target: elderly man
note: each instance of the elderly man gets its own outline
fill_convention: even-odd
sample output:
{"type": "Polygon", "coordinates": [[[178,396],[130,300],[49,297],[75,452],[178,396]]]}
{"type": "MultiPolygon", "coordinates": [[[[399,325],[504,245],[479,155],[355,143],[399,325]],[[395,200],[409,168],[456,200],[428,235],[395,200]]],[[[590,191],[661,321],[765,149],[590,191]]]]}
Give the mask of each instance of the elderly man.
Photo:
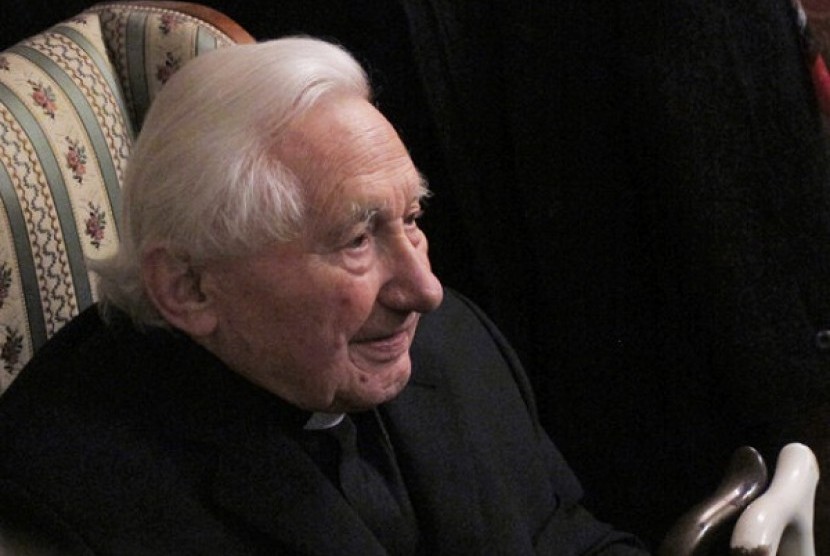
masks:
{"type": "Polygon", "coordinates": [[[532,397],[521,367],[494,326],[468,300],[443,289],[429,267],[426,238],[417,225],[428,190],[392,127],[370,103],[368,82],[358,64],[342,49],[313,39],[291,38],[255,45],[231,47],[197,58],[171,79],[154,102],[134,150],[125,185],[125,227],[119,254],[99,268],[101,302],[65,327],[41,350],[0,401],[0,511],[4,535],[21,545],[67,554],[290,554],[326,555],[507,554],[641,554],[633,540],[596,521],[580,507],[578,483],[537,422],[532,397]]]}

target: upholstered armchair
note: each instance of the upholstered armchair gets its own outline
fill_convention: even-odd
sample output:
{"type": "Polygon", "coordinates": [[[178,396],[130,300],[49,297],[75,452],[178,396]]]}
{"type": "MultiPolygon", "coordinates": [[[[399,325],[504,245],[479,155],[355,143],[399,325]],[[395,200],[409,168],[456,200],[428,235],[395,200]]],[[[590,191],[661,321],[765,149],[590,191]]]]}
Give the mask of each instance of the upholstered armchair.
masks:
{"type": "Polygon", "coordinates": [[[0,53],[0,394],[8,386],[36,350],[62,326],[96,299],[86,262],[111,255],[119,239],[120,187],[132,144],[149,104],[168,78],[188,60],[204,52],[238,42],[254,42],[251,36],[226,16],[202,5],[180,2],[133,1],[101,3],[0,53]]]}

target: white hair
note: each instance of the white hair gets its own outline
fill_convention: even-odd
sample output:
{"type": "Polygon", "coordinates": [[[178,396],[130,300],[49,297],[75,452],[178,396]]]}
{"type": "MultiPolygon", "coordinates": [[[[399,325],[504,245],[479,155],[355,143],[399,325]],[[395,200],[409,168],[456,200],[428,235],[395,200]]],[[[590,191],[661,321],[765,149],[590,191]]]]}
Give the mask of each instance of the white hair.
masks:
{"type": "Polygon", "coordinates": [[[112,305],[124,311],[138,324],[164,324],[145,291],[141,275],[141,258],[148,247],[161,244],[184,259],[194,262],[246,255],[273,241],[287,241],[298,236],[305,213],[299,180],[276,156],[276,149],[288,124],[328,95],[354,95],[369,100],[370,88],[365,72],[349,53],[337,46],[312,38],[290,37],[261,43],[226,47],[194,58],[168,81],[153,101],[129,160],[124,186],[121,240],[116,256],[92,266],[99,276],[98,295],[104,315],[112,305]]]}

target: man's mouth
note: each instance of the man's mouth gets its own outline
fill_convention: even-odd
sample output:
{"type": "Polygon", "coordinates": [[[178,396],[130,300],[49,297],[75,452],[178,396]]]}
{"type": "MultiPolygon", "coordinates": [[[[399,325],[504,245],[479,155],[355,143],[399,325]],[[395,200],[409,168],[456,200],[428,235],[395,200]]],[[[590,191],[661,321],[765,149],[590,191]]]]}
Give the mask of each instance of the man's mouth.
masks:
{"type": "Polygon", "coordinates": [[[414,331],[417,318],[408,321],[405,325],[393,331],[385,332],[373,332],[359,336],[351,341],[351,345],[363,358],[375,362],[388,362],[396,359],[408,352],[414,331]]]}

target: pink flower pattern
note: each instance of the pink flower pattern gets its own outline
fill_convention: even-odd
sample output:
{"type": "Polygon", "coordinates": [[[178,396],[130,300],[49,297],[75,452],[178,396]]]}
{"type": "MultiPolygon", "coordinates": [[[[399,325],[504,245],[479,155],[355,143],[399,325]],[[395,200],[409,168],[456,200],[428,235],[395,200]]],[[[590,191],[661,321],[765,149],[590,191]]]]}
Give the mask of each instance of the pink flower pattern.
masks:
{"type": "Polygon", "coordinates": [[[7,326],[6,329],[6,338],[0,349],[0,359],[3,360],[5,369],[9,374],[13,374],[17,369],[23,345],[23,337],[17,330],[7,326]]]}
{"type": "Polygon", "coordinates": [[[72,140],[68,137],[66,137],[69,147],[66,156],[67,167],[72,171],[74,179],[79,183],[83,183],[83,177],[86,172],[87,155],[85,146],[79,144],[77,140],[72,140]]]}
{"type": "Polygon", "coordinates": [[[11,284],[12,286],[12,271],[8,264],[4,261],[0,266],[0,308],[2,308],[9,295],[11,284]]]}
{"type": "Polygon", "coordinates": [[[94,203],[90,202],[88,206],[89,210],[88,217],[85,223],[85,230],[86,234],[90,239],[92,244],[96,249],[100,248],[102,242],[105,237],[105,232],[107,227],[106,214],[94,203]]]}
{"type": "Polygon", "coordinates": [[[157,72],[156,76],[159,82],[163,84],[179,69],[181,62],[179,58],[174,57],[171,52],[167,52],[165,62],[157,67],[157,72]]]}
{"type": "Polygon", "coordinates": [[[36,82],[29,80],[28,82],[32,87],[33,91],[32,96],[33,101],[43,110],[46,115],[54,119],[57,108],[56,103],[56,98],[51,87],[47,86],[44,86],[42,82],[36,82]]]}
{"type": "Polygon", "coordinates": [[[164,35],[168,35],[178,27],[185,21],[174,14],[169,13],[165,13],[161,15],[161,20],[159,28],[164,35]]]}

